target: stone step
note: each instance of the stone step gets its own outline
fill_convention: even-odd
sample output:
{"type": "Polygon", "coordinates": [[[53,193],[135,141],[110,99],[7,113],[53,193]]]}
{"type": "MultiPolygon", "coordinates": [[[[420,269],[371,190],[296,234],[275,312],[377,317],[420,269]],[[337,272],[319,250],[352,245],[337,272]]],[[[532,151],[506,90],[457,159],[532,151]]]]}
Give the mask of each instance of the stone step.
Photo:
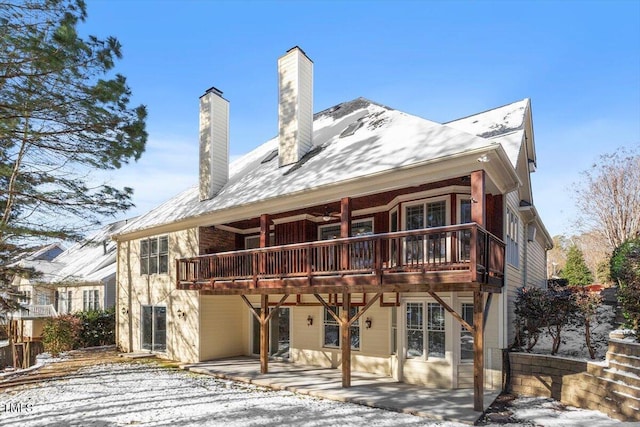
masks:
{"type": "Polygon", "coordinates": [[[630,396],[639,401],[640,401],[640,387],[634,386],[627,383],[623,381],[622,375],[614,375],[614,378],[607,378],[604,376],[597,377],[601,386],[605,388],[607,396],[611,396],[615,393],[618,393],[619,395],[630,396]]]}
{"type": "Polygon", "coordinates": [[[640,357],[635,356],[631,355],[611,352],[607,352],[606,357],[607,361],[611,363],[613,362],[631,367],[640,370],[640,357]]]}
{"type": "Polygon", "coordinates": [[[640,376],[640,368],[635,366],[629,365],[623,362],[620,362],[616,360],[609,360],[609,367],[610,369],[614,369],[618,371],[625,372],[633,375],[640,376]]]}
{"type": "Polygon", "coordinates": [[[636,343],[625,340],[615,339],[610,339],[608,345],[608,353],[623,354],[633,356],[640,358],[640,343],[636,343]]]}
{"type": "Polygon", "coordinates": [[[602,370],[599,374],[600,377],[615,381],[620,381],[627,385],[638,388],[640,389],[640,376],[630,373],[626,371],[619,370],[615,368],[607,368],[602,370]]]}
{"type": "Polygon", "coordinates": [[[640,399],[633,397],[622,392],[612,391],[609,395],[604,397],[598,406],[598,410],[607,413],[608,416],[615,419],[626,422],[633,421],[640,421],[640,399]]]}

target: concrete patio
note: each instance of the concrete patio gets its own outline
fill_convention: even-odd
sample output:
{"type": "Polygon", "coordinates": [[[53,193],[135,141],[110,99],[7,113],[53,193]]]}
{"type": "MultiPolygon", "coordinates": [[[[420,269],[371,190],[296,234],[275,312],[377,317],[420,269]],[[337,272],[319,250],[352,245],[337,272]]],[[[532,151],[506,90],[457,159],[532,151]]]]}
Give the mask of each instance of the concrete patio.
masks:
{"type": "MultiPolygon", "coordinates": [[[[322,398],[359,404],[367,406],[416,415],[436,420],[454,421],[473,424],[482,414],[473,410],[473,389],[429,389],[424,387],[397,382],[393,378],[352,371],[352,386],[348,388],[341,388],[341,371],[337,369],[298,365],[292,363],[269,361],[269,374],[261,375],[259,358],[239,357],[191,364],[181,365],[183,369],[220,378],[248,383],[280,390],[285,390],[322,398]]],[[[483,407],[487,408],[501,392],[496,390],[485,390],[483,407]]]]}

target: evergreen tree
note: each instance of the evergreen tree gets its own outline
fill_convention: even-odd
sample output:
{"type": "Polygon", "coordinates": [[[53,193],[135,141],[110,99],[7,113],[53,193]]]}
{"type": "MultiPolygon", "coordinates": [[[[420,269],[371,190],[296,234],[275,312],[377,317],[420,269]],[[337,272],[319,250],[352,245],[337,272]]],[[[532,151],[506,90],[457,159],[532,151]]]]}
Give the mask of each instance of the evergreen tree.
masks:
{"type": "Polygon", "coordinates": [[[585,286],[593,283],[593,277],[591,272],[587,266],[582,252],[576,245],[573,245],[568,248],[566,263],[564,268],[561,272],[560,276],[568,281],[569,285],[585,286]]]}
{"type": "Polygon", "coordinates": [[[131,207],[132,190],[128,188],[119,189],[94,180],[91,171],[115,169],[132,160],[137,160],[144,150],[147,137],[145,129],[146,110],[144,106],[129,107],[131,92],[124,77],[113,72],[115,61],[121,57],[121,46],[117,39],[110,37],[102,40],[94,36],[80,37],[76,28],[87,18],[84,0],[0,0],[0,285],[7,284],[15,270],[10,264],[18,253],[49,238],[64,239],[77,238],[89,226],[97,225],[101,218],[131,207]]]}

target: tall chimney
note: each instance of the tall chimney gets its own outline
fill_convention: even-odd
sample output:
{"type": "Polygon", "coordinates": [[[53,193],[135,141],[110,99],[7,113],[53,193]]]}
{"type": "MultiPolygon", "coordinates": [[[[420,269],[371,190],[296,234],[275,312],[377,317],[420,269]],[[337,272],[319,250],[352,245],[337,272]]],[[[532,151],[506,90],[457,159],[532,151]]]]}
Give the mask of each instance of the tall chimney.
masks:
{"type": "Polygon", "coordinates": [[[313,63],[299,47],[295,46],[289,50],[278,61],[279,87],[279,165],[283,166],[298,162],[312,147],[313,117],[313,63]]]}
{"type": "Polygon", "coordinates": [[[229,102],[222,97],[222,92],[212,86],[200,98],[200,113],[199,117],[200,127],[199,184],[199,195],[200,201],[212,199],[228,181],[229,161],[229,102]]]}

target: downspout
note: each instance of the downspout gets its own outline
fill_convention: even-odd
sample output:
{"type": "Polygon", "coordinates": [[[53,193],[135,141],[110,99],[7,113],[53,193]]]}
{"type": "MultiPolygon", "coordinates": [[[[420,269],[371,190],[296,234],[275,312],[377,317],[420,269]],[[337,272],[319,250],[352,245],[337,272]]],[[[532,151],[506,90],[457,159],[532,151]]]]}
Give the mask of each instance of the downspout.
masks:
{"type": "Polygon", "coordinates": [[[526,286],[528,282],[528,243],[529,243],[528,239],[528,235],[529,225],[532,222],[528,222],[524,224],[523,255],[523,286],[527,287],[526,286]]]}

